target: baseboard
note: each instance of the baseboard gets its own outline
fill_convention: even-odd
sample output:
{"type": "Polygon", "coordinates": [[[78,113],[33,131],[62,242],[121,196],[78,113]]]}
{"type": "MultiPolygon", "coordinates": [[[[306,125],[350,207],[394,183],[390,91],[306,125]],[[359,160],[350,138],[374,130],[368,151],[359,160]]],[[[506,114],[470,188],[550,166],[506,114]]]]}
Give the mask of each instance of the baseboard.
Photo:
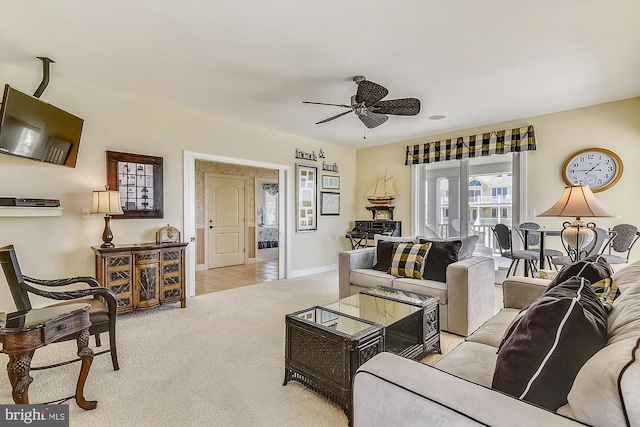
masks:
{"type": "Polygon", "coordinates": [[[338,264],[332,264],[334,265],[329,265],[308,269],[291,271],[290,278],[300,277],[315,274],[336,270],[338,269],[338,264]]]}
{"type": "Polygon", "coordinates": [[[206,265],[204,264],[197,264],[195,268],[196,272],[197,271],[207,270],[206,265]]]}

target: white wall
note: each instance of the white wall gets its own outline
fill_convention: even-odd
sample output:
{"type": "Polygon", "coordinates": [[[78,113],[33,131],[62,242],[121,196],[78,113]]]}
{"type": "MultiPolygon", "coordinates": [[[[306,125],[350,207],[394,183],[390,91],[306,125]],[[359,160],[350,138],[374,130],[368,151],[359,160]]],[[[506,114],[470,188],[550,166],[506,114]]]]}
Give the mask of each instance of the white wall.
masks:
{"type": "MultiPolygon", "coordinates": [[[[116,244],[154,241],[156,230],[168,223],[183,230],[183,150],[290,166],[295,170],[295,148],[309,151],[323,149],[329,163],[337,162],[341,167],[341,216],[318,216],[318,232],[295,233],[295,223],[290,231],[292,246],[291,271],[297,275],[336,267],[338,251],[350,248],[344,235],[354,217],[355,203],[351,194],[355,185],[355,150],[250,126],[152,100],[81,85],[61,79],[54,73],[41,99],[83,118],[85,122],[76,168],[68,168],[0,154],[0,196],[59,198],[64,209],[63,217],[25,218],[0,218],[0,246],[14,243],[24,273],[35,277],[52,278],[95,274],[91,245],[100,245],[104,221],[100,219],[81,219],[81,208],[91,208],[91,191],[103,188],[106,183],[105,151],[110,150],[161,156],[164,160],[164,219],[113,219],[111,226],[116,244]]],[[[8,84],[27,93],[33,93],[42,78],[38,73],[0,64],[0,85],[8,84]]],[[[0,312],[10,298],[3,281],[0,285],[0,312]]]]}
{"type": "MultiPolygon", "coordinates": [[[[592,147],[601,147],[614,151],[622,158],[624,165],[623,177],[615,186],[603,192],[596,193],[596,197],[607,207],[618,214],[619,218],[594,218],[594,222],[599,226],[607,228],[619,223],[631,223],[640,227],[640,168],[635,164],[640,157],[640,97],[626,100],[512,121],[436,135],[422,137],[414,140],[361,149],[357,151],[357,178],[356,193],[361,195],[365,193],[375,178],[383,174],[386,169],[395,176],[396,186],[400,194],[395,201],[394,219],[403,221],[403,234],[410,234],[411,212],[411,168],[404,165],[406,146],[507,128],[514,128],[532,124],[536,131],[537,150],[527,154],[527,209],[532,208],[539,214],[553,205],[560,196],[565,185],[561,173],[562,164],[573,152],[592,147]]],[[[528,220],[537,222],[551,228],[560,228],[564,219],[529,216],[528,220]]],[[[363,211],[368,202],[358,197],[359,202],[356,208],[357,216],[364,217],[363,211]]],[[[632,253],[632,260],[640,260],[640,242],[632,253]]],[[[561,247],[560,242],[550,242],[551,247],[561,247]]]]}

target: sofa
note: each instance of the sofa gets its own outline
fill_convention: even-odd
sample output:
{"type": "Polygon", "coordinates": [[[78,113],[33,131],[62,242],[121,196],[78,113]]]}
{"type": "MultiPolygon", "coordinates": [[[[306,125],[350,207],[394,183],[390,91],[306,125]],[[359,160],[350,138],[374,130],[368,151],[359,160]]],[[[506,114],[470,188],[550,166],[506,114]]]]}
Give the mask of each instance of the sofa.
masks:
{"type": "Polygon", "coordinates": [[[375,246],[371,247],[341,252],[339,256],[339,296],[343,298],[376,286],[384,286],[439,297],[440,329],[466,337],[494,314],[494,289],[495,275],[493,258],[473,255],[478,236],[458,240],[438,241],[429,252],[429,260],[434,257],[442,272],[435,280],[397,277],[387,272],[374,269],[377,263],[377,250],[381,242],[409,242],[432,241],[426,238],[414,237],[385,237],[376,235],[375,246]],[[457,252],[451,257],[451,242],[457,242],[457,252]],[[449,249],[449,255],[436,252],[440,248],[449,249]],[[443,258],[448,256],[450,263],[442,264],[443,258]]]}
{"type": "MultiPolygon", "coordinates": [[[[353,380],[353,426],[411,426],[443,425],[542,426],[586,425],[601,426],[639,426],[640,420],[640,260],[612,274],[611,278],[619,294],[608,307],[610,311],[606,314],[603,346],[577,367],[577,374],[566,386],[565,403],[554,411],[501,391],[494,389],[500,354],[499,347],[510,343],[509,331],[517,331],[520,325],[514,320],[541,303],[553,289],[554,281],[511,276],[503,284],[504,308],[440,360],[433,367],[389,353],[380,353],[369,360],[358,369],[353,380]]],[[[562,342],[564,334],[559,332],[555,337],[554,349],[562,342]]],[[[574,275],[569,281],[585,283],[583,278],[574,275]]],[[[571,360],[563,358],[561,368],[572,365],[571,360]]],[[[552,394],[556,391],[554,387],[548,387],[542,392],[552,394]]],[[[534,350],[537,346],[529,341],[528,347],[534,350]]],[[[573,308],[580,304],[571,299],[573,308]]]]}

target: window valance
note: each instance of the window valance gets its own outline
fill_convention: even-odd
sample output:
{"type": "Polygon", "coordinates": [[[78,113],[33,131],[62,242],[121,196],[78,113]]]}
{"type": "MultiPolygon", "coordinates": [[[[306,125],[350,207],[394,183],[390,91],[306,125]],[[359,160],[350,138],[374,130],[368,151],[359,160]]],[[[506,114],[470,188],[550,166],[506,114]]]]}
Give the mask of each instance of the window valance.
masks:
{"type": "Polygon", "coordinates": [[[511,152],[531,151],[536,150],[535,135],[533,125],[525,127],[494,131],[481,134],[414,145],[406,147],[406,156],[405,165],[425,164],[442,161],[488,156],[495,154],[505,154],[511,152]]]}

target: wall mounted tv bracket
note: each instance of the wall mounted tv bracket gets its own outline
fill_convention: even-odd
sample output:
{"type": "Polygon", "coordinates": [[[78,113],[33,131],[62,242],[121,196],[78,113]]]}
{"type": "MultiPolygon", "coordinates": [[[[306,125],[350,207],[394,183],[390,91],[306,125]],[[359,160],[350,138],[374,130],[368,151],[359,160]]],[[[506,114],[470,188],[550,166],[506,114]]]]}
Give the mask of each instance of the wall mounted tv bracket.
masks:
{"type": "Polygon", "coordinates": [[[47,57],[36,57],[43,62],[43,78],[41,83],[34,93],[33,97],[39,98],[42,94],[48,85],[50,77],[50,63],[54,63],[56,62],[47,57]]]}

